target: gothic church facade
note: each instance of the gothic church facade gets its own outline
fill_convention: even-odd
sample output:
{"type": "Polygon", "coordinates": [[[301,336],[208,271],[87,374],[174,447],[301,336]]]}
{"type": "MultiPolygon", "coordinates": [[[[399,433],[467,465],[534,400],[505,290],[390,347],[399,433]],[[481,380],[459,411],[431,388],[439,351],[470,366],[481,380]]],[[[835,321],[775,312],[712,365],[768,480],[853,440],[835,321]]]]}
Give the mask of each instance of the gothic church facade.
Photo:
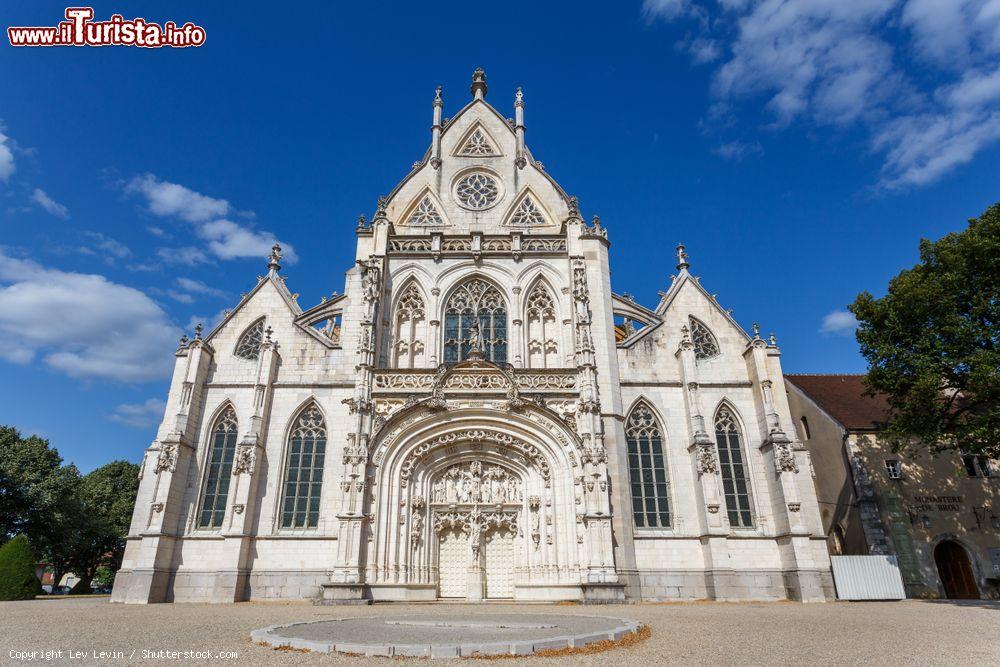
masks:
{"type": "Polygon", "coordinates": [[[130,603],[312,598],[329,604],[389,600],[482,599],[611,601],[696,599],[821,601],[833,597],[829,562],[808,456],[792,426],[776,342],[745,332],[691,274],[683,247],[678,249],[677,275],[657,306],[648,309],[611,290],[607,230],[582,219],[576,202],[547,173],[525,145],[524,101],[519,88],[510,120],[486,102],[486,76],[476,70],[468,104],[445,120],[440,89],[434,99],[431,148],[357,230],[356,264],[347,272],[345,291],[305,310],[285,285],[277,246],[259,282],[212,332],[181,341],[163,422],[146,454],[124,562],[115,582],[113,600],[130,603]]]}

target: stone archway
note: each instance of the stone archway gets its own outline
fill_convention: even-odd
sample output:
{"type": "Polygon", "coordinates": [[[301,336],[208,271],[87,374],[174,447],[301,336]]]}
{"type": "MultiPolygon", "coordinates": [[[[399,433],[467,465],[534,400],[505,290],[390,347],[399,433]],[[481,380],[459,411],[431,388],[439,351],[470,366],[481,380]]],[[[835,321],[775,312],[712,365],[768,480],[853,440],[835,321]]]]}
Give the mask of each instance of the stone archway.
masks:
{"type": "Polygon", "coordinates": [[[584,513],[586,488],[572,441],[561,441],[545,424],[522,413],[477,407],[444,411],[425,409],[395,431],[390,431],[374,445],[370,531],[367,548],[366,581],[375,600],[486,599],[579,599],[587,579],[590,547],[584,513]]]}
{"type": "Polygon", "coordinates": [[[965,549],[957,542],[953,540],[944,540],[935,547],[934,556],[937,569],[947,598],[952,599],[979,599],[980,595],[971,563],[965,549]]]}

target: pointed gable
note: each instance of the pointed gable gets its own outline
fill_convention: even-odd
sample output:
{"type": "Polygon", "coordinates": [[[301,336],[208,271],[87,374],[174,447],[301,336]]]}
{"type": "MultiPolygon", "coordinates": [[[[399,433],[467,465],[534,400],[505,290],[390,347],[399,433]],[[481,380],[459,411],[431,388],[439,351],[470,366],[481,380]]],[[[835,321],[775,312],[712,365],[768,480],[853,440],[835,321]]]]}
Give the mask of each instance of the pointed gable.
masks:
{"type": "Polygon", "coordinates": [[[496,143],[482,125],[481,123],[476,123],[466,135],[455,155],[466,157],[492,157],[501,155],[496,143]]]}
{"type": "Polygon", "coordinates": [[[520,226],[525,227],[545,225],[549,223],[542,211],[541,207],[529,193],[525,193],[520,200],[516,203],[510,216],[506,224],[510,226],[520,226]]]}
{"type": "Polygon", "coordinates": [[[405,225],[418,226],[443,226],[447,224],[444,220],[438,208],[429,193],[425,192],[420,198],[417,204],[408,215],[405,221],[405,225]]]}

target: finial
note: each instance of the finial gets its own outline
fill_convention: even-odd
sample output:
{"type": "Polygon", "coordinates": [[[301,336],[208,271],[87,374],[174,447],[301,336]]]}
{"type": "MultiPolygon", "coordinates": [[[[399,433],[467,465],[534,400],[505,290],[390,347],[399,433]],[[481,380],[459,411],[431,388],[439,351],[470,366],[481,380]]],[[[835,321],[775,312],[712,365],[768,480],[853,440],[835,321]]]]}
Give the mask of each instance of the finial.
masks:
{"type": "Polygon", "coordinates": [[[375,215],[373,222],[386,218],[386,213],[387,199],[384,195],[380,195],[377,200],[377,207],[375,215]]]}
{"type": "Polygon", "coordinates": [[[690,331],[686,324],[681,326],[682,342],[690,342],[691,340],[690,335],[690,331]]]}
{"type": "Polygon", "coordinates": [[[364,215],[359,215],[357,229],[363,229],[366,227],[367,223],[366,219],[364,215]]]}
{"type": "Polygon", "coordinates": [[[568,200],[569,213],[570,217],[580,218],[580,215],[578,198],[575,196],[570,196],[568,200]]]}
{"type": "Polygon", "coordinates": [[[688,256],[684,244],[678,244],[676,247],[676,252],[678,261],[677,268],[679,271],[688,269],[690,265],[688,261],[688,256]]]}
{"type": "Polygon", "coordinates": [[[327,303],[328,299],[328,297],[324,295],[321,298],[321,304],[323,304],[327,303]]]}
{"type": "Polygon", "coordinates": [[[476,99],[480,99],[485,98],[487,91],[486,77],[483,69],[480,67],[475,70],[472,77],[472,83],[470,87],[470,91],[476,99]]]}
{"type": "Polygon", "coordinates": [[[523,107],[524,105],[523,94],[522,89],[519,85],[516,90],[515,97],[515,107],[523,107]]]}
{"type": "Polygon", "coordinates": [[[773,332],[769,334],[768,341],[770,346],[772,347],[776,347],[777,345],[776,335],[773,332]]]}
{"type": "Polygon", "coordinates": [[[185,333],[180,336],[179,343],[179,347],[182,348],[186,348],[188,345],[189,340],[185,333]]]}
{"type": "Polygon", "coordinates": [[[194,328],[195,332],[195,340],[201,340],[202,333],[203,329],[203,324],[199,322],[194,328]]]}
{"type": "Polygon", "coordinates": [[[271,343],[272,341],[273,328],[270,325],[266,328],[265,333],[265,342],[267,343],[271,343]]]}
{"type": "Polygon", "coordinates": [[[434,105],[437,106],[443,106],[442,90],[443,90],[441,85],[438,85],[435,90],[434,105]]]}
{"type": "Polygon", "coordinates": [[[752,330],[755,341],[760,339],[760,328],[758,323],[754,322],[752,325],[752,330]]]}
{"type": "Polygon", "coordinates": [[[275,243],[273,246],[267,267],[270,272],[276,273],[281,270],[280,260],[282,259],[281,248],[279,244],[275,243]]]}
{"type": "Polygon", "coordinates": [[[601,226],[600,219],[598,215],[594,215],[592,220],[595,231],[599,231],[601,230],[601,226]]]}

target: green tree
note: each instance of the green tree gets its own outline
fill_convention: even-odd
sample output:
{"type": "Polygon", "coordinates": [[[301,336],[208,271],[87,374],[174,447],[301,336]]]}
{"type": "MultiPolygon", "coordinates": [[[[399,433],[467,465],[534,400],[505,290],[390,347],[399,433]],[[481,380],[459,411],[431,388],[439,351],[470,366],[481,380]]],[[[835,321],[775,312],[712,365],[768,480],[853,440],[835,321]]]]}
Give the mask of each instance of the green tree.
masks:
{"type": "Polygon", "coordinates": [[[74,553],[67,566],[81,579],[70,593],[89,593],[91,582],[100,567],[104,566],[116,571],[120,566],[138,487],[138,465],[124,461],[115,461],[96,469],[82,478],[77,491],[77,501],[80,505],[81,515],[78,520],[76,536],[73,540],[74,553]]]}
{"type": "Polygon", "coordinates": [[[54,502],[58,499],[50,477],[61,467],[62,460],[57,451],[44,439],[36,437],[23,438],[17,429],[9,426],[0,426],[0,542],[21,533],[32,534],[50,518],[54,502]]]}
{"type": "Polygon", "coordinates": [[[886,296],[877,298],[864,291],[850,307],[860,323],[856,335],[869,366],[867,381],[868,391],[886,395],[890,410],[884,433],[898,449],[918,443],[935,451],[952,449],[1000,458],[1000,204],[993,205],[969,224],[968,228],[933,242],[925,239],[920,242],[920,263],[891,279],[886,296]]]}
{"type": "Polygon", "coordinates": [[[37,560],[27,537],[23,535],[19,535],[0,548],[0,600],[6,601],[31,599],[42,592],[40,581],[36,575],[37,560]]]}

